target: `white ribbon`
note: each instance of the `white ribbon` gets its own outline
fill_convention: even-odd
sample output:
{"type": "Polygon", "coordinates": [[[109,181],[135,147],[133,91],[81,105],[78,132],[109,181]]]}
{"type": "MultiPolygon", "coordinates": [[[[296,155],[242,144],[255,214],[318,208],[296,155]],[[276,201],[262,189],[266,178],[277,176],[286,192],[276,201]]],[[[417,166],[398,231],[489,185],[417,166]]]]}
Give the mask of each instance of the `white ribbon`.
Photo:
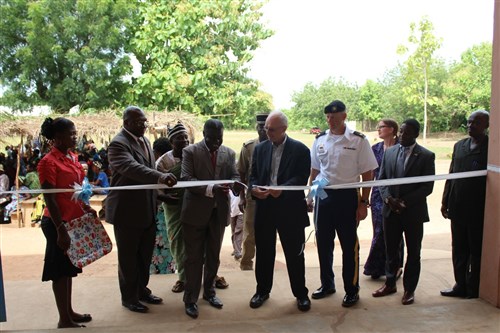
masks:
{"type": "MultiPolygon", "coordinates": [[[[332,185],[325,186],[324,189],[347,189],[380,186],[387,186],[407,184],[427,182],[439,180],[443,180],[467,178],[478,177],[487,175],[487,170],[479,170],[477,171],[473,171],[456,173],[435,175],[399,178],[370,181],[351,183],[332,185]]],[[[258,186],[265,189],[282,190],[308,190],[312,186],[258,186]]]]}
{"type": "MultiPolygon", "coordinates": [[[[154,184],[132,185],[125,186],[105,187],[97,187],[93,188],[94,191],[115,190],[143,190],[168,189],[187,188],[192,187],[212,185],[221,184],[232,184],[238,181],[230,180],[210,180],[206,181],[178,181],[176,185],[170,187],[164,184],[154,184]]],[[[37,194],[44,193],[57,193],[70,192],[81,191],[81,186],[77,185],[73,188],[65,189],[44,189],[30,190],[10,191],[6,191],[0,192],[0,194],[23,193],[37,194]]],[[[242,184],[246,189],[246,185],[239,183],[242,184]]]]}
{"type": "Polygon", "coordinates": [[[488,164],[487,169],[489,171],[495,172],[496,173],[500,173],[500,166],[499,166],[492,164],[488,164]]]}
{"type": "MultiPolygon", "coordinates": [[[[324,186],[324,189],[346,189],[380,186],[389,186],[407,184],[426,182],[441,180],[468,178],[486,176],[488,170],[473,171],[447,174],[387,179],[381,180],[350,183],[324,186]]],[[[209,180],[205,181],[180,181],[172,187],[162,184],[152,184],[106,187],[98,187],[93,189],[94,191],[113,190],[143,190],[148,189],[152,190],[161,189],[169,189],[184,188],[221,184],[232,184],[236,182],[232,180],[209,180]]],[[[53,193],[74,192],[80,190],[79,188],[70,188],[68,189],[44,189],[30,190],[8,191],[0,192],[0,194],[25,193],[33,194],[48,193],[53,193]]],[[[309,190],[312,186],[257,186],[265,189],[282,190],[309,190]]]]}

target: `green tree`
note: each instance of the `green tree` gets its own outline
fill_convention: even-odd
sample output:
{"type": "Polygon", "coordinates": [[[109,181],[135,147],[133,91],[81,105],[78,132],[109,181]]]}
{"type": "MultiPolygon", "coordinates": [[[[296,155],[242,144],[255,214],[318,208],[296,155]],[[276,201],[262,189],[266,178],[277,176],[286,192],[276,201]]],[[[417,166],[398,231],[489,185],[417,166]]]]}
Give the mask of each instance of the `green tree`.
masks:
{"type": "Polygon", "coordinates": [[[259,90],[255,93],[252,91],[248,92],[249,98],[245,99],[243,105],[234,111],[234,116],[230,117],[229,121],[225,121],[225,125],[229,128],[246,129],[253,129],[255,126],[255,118],[256,114],[260,113],[269,112],[274,109],[272,101],[272,97],[269,93],[259,90]]]}
{"type": "Polygon", "coordinates": [[[403,66],[399,65],[385,72],[380,82],[383,87],[383,100],[385,109],[383,113],[383,118],[391,118],[399,122],[401,122],[409,116],[414,114],[414,112],[409,106],[403,96],[402,90],[405,85],[403,74],[403,66]]]}
{"type": "Polygon", "coordinates": [[[461,61],[455,63],[451,65],[449,79],[444,83],[445,108],[451,122],[450,126],[454,129],[464,125],[466,118],[470,112],[479,109],[483,109],[490,110],[491,86],[492,56],[492,43],[486,42],[467,49],[461,56],[461,61]]]}
{"type": "Polygon", "coordinates": [[[437,103],[437,99],[429,96],[429,88],[431,77],[430,69],[434,60],[434,54],[441,46],[442,40],[434,35],[434,28],[432,23],[427,17],[423,17],[418,24],[414,23],[410,23],[410,35],[408,39],[410,46],[400,45],[397,52],[402,55],[412,52],[405,62],[406,66],[406,70],[404,74],[407,84],[403,89],[403,93],[409,104],[423,104],[423,118],[424,128],[423,133],[424,143],[426,140],[427,132],[428,106],[437,103]]]}
{"type": "Polygon", "coordinates": [[[37,1],[21,0],[0,0],[0,31],[0,77],[6,88],[4,101],[17,108],[24,108],[38,104],[47,104],[59,112],[66,112],[75,105],[79,105],[83,108],[94,108],[109,107],[122,98],[127,86],[124,76],[131,74],[132,68],[126,52],[126,44],[129,37],[129,27],[133,26],[136,13],[136,3],[128,0],[41,0],[37,1]]]}
{"type": "Polygon", "coordinates": [[[358,87],[354,84],[348,82],[343,79],[328,78],[319,85],[319,87],[311,83],[307,83],[304,87],[302,91],[293,93],[292,100],[295,104],[289,112],[290,122],[291,128],[296,129],[310,128],[315,126],[326,127],[323,112],[325,106],[329,104],[332,100],[338,99],[343,101],[346,105],[349,111],[349,119],[353,120],[358,118],[358,87]]]}
{"type": "Polygon", "coordinates": [[[358,119],[363,121],[364,126],[363,129],[370,129],[381,119],[385,116],[388,106],[384,96],[385,87],[381,83],[370,80],[367,80],[364,85],[360,87],[359,92],[358,112],[357,117],[358,119]]]}
{"type": "Polygon", "coordinates": [[[247,64],[253,57],[253,53],[261,41],[271,36],[272,32],[264,27],[259,21],[262,15],[260,1],[246,0],[220,0],[216,1],[196,0],[155,0],[142,3],[141,10],[143,20],[140,24],[132,42],[135,54],[142,67],[142,75],[135,80],[133,86],[129,91],[132,101],[145,106],[153,104],[161,108],[174,109],[178,107],[193,113],[205,115],[216,115],[233,113],[240,115],[258,100],[258,84],[247,76],[248,70],[247,64]]]}

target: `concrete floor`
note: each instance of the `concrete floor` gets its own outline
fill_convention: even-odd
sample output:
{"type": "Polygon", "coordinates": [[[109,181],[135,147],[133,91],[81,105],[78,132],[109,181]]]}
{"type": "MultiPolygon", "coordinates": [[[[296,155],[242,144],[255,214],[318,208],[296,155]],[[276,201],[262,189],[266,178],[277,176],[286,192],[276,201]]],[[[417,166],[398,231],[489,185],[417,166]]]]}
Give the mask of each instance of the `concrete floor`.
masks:
{"type": "MultiPolygon", "coordinates": [[[[221,265],[219,273],[224,276],[230,285],[228,289],[218,291],[218,295],[225,304],[221,310],[210,307],[206,301],[199,300],[200,317],[195,320],[185,315],[181,294],[173,294],[170,289],[176,280],[176,275],[152,275],[150,285],[155,294],[164,298],[164,304],[150,306],[151,311],[146,314],[133,313],[121,307],[116,272],[116,251],[84,269],[84,273],[74,280],[74,292],[73,301],[75,310],[92,314],[94,320],[87,324],[86,332],[322,332],[500,332],[500,310],[480,299],[469,300],[441,297],[438,291],[453,286],[449,224],[436,214],[425,226],[422,256],[422,270],[414,304],[406,306],[401,305],[402,281],[398,281],[398,293],[382,298],[372,298],[371,293],[383,284],[383,279],[375,281],[366,276],[360,278],[360,302],[354,307],[347,309],[341,306],[343,295],[341,276],[341,250],[337,243],[334,267],[336,275],[337,294],[321,300],[312,300],[312,309],[305,314],[297,310],[295,300],[290,289],[283,255],[278,244],[273,290],[270,299],[259,309],[250,309],[249,301],[255,290],[255,280],[253,271],[239,271],[237,262],[231,256],[230,234],[227,230],[221,254],[221,265]]],[[[58,318],[50,283],[41,283],[40,278],[45,240],[39,228],[19,228],[12,226],[1,226],[0,233],[8,321],[0,324],[0,332],[62,332],[56,328],[58,318]]],[[[314,237],[310,237],[306,247],[306,279],[310,293],[319,287],[319,270],[314,237]]],[[[369,218],[358,227],[361,247],[360,261],[363,265],[369,252],[372,230],[369,218]]],[[[111,226],[106,223],[106,227],[112,236],[111,226]]]]}

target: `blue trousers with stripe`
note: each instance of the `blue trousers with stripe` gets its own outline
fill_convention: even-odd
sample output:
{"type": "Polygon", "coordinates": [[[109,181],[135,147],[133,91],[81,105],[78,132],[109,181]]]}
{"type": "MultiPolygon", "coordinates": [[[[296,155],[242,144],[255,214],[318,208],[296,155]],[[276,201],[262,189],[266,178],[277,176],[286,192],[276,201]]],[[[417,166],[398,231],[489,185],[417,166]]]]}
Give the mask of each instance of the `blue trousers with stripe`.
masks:
{"type": "Polygon", "coordinates": [[[356,213],[358,205],[358,195],[356,189],[345,189],[341,190],[326,190],[328,197],[324,199],[316,199],[316,206],[317,214],[316,235],[320,267],[320,277],[323,288],[328,289],[335,288],[333,265],[334,242],[336,235],[338,235],[342,250],[342,274],[345,292],[351,295],[357,293],[359,289],[359,243],[357,235],[357,228],[356,213]]]}

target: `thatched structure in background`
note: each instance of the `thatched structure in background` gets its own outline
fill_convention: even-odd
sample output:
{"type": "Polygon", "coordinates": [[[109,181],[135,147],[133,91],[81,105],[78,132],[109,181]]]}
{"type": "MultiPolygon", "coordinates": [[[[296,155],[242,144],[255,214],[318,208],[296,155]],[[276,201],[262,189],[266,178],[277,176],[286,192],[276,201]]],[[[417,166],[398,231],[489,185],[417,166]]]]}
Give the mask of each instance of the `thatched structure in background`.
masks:
{"type": "MultiPolygon", "coordinates": [[[[99,149],[101,147],[106,147],[109,142],[118,132],[122,125],[122,118],[114,112],[104,112],[97,114],[71,115],[51,115],[50,117],[54,118],[62,116],[72,120],[75,124],[80,138],[84,138],[88,140],[92,139],[99,149]]],[[[197,132],[201,129],[203,121],[192,114],[179,111],[150,112],[145,111],[150,125],[147,134],[152,141],[161,136],[166,136],[167,127],[173,127],[179,120],[185,125],[190,133],[191,140],[193,140],[197,132]]],[[[19,143],[29,143],[34,139],[38,138],[40,133],[40,128],[46,116],[42,117],[18,117],[14,119],[2,121],[0,128],[0,142],[6,142],[5,139],[15,137],[20,139],[19,143]]]]}

